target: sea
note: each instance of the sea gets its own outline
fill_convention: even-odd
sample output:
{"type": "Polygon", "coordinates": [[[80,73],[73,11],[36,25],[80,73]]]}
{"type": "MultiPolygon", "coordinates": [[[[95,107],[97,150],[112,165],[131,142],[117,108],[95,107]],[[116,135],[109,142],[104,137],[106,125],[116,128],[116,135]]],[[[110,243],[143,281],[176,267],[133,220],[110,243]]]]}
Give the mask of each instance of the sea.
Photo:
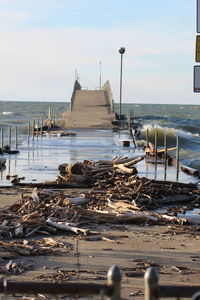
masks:
{"type": "MultiPolygon", "coordinates": [[[[49,111],[53,113],[56,119],[60,118],[62,112],[66,111],[69,107],[69,103],[61,102],[26,102],[0,101],[0,128],[3,128],[3,146],[7,145],[9,141],[9,128],[11,128],[11,133],[12,149],[17,149],[20,154],[10,155],[3,155],[6,159],[6,167],[0,170],[0,185],[10,185],[12,176],[17,175],[24,178],[24,182],[41,182],[55,180],[58,173],[58,165],[64,163],[86,160],[109,160],[121,156],[137,156],[142,154],[142,149],[135,150],[134,144],[127,148],[123,146],[122,141],[128,139],[127,133],[119,132],[114,133],[109,130],[82,130],[74,129],[75,136],[64,137],[56,136],[36,137],[28,139],[28,124],[35,120],[44,120],[48,118],[49,111]],[[15,132],[17,126],[17,143],[16,141],[15,132]]],[[[164,134],[167,134],[168,140],[168,147],[175,147],[177,136],[179,136],[180,152],[180,157],[181,163],[190,167],[200,170],[200,105],[181,105],[126,103],[122,103],[122,114],[126,116],[131,114],[135,121],[141,123],[141,128],[137,140],[138,145],[142,145],[146,138],[146,133],[148,128],[150,141],[154,142],[156,131],[158,138],[158,146],[162,147],[164,144],[164,134]]],[[[141,169],[142,175],[152,178],[155,177],[155,172],[146,169],[141,169]]],[[[115,104],[114,111],[119,113],[119,104],[115,104]]],[[[190,182],[192,178],[184,177],[184,182],[190,182]]],[[[2,142],[2,138],[0,138],[0,143],[2,142]]]]}

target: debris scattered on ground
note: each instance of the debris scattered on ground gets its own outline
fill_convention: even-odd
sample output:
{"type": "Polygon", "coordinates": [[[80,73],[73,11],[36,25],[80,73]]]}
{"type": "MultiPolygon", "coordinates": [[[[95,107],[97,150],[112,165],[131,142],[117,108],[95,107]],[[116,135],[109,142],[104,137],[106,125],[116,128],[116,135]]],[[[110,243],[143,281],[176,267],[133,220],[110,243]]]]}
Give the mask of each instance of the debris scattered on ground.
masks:
{"type": "Polygon", "coordinates": [[[55,282],[66,281],[70,281],[77,280],[77,277],[80,281],[81,279],[88,280],[104,280],[104,282],[107,278],[107,274],[106,271],[100,271],[84,269],[79,270],[81,269],[75,270],[77,269],[70,269],[64,270],[60,269],[62,270],[57,270],[53,272],[47,274],[47,273],[42,274],[34,278],[44,280],[50,280],[55,282]]]}
{"type": "Polygon", "coordinates": [[[26,264],[22,262],[18,263],[17,262],[13,262],[11,259],[6,265],[0,266],[0,274],[10,275],[13,274],[21,274],[31,269],[33,265],[31,264],[26,264]]]}
{"type": "MultiPolygon", "coordinates": [[[[170,223],[183,225],[189,223],[186,217],[178,217],[178,212],[184,212],[188,209],[200,207],[200,191],[195,184],[187,184],[175,182],[154,180],[138,177],[135,164],[143,158],[141,157],[134,159],[130,159],[118,158],[111,161],[99,161],[95,162],[89,161],[79,162],[71,164],[64,164],[59,167],[61,174],[59,180],[77,184],[81,183],[92,188],[83,193],[78,193],[72,196],[69,192],[63,191],[58,191],[47,189],[38,190],[37,187],[33,189],[31,195],[27,195],[21,194],[21,199],[12,205],[0,211],[0,237],[3,238],[26,238],[40,234],[48,236],[60,232],[69,232],[86,236],[98,236],[100,232],[92,231],[89,227],[90,223],[128,224],[132,223],[137,224],[166,224],[170,223]],[[169,205],[173,205],[173,210],[168,210],[167,213],[156,213],[152,211],[169,205]],[[184,205],[181,210],[180,205],[184,205]]],[[[99,239],[104,238],[99,235],[99,239]]]]}
{"type": "Polygon", "coordinates": [[[16,258],[22,256],[29,256],[48,255],[54,253],[59,249],[57,248],[65,248],[65,253],[70,251],[71,244],[64,244],[59,242],[52,238],[48,237],[49,238],[44,238],[40,240],[25,240],[27,239],[20,241],[0,241],[0,260],[16,258]]]}

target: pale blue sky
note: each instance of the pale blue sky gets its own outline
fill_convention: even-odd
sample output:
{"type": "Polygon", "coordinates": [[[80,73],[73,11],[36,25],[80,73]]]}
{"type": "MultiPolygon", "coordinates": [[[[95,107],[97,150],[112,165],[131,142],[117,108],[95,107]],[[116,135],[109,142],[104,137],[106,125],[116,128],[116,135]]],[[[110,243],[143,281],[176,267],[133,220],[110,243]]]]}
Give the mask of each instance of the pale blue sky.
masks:
{"type": "Polygon", "coordinates": [[[196,12],[196,0],[103,0],[99,1],[91,0],[0,0],[0,100],[65,101],[70,101],[74,80],[75,69],[77,69],[82,84],[91,89],[99,86],[99,61],[102,61],[102,81],[109,79],[112,87],[114,100],[119,102],[119,83],[120,57],[118,50],[121,46],[126,47],[123,68],[123,102],[150,103],[161,103],[200,104],[200,94],[193,94],[193,67],[195,63],[196,12]]]}

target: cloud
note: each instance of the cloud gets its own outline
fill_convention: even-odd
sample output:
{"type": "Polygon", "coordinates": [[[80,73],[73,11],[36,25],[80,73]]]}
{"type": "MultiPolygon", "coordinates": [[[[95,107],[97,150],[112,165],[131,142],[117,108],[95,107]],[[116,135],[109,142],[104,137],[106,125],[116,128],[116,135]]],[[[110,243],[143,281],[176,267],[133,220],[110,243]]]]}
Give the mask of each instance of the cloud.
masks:
{"type": "Polygon", "coordinates": [[[23,21],[27,20],[30,16],[30,15],[28,12],[24,11],[17,11],[5,10],[1,10],[0,13],[0,29],[13,29],[19,27],[23,22],[23,21]]]}
{"type": "MultiPolygon", "coordinates": [[[[194,50],[191,46],[191,36],[186,37],[165,35],[158,31],[149,33],[138,28],[126,30],[112,29],[102,30],[73,27],[53,29],[23,29],[13,30],[6,28],[0,30],[0,82],[0,100],[36,100],[69,101],[73,86],[75,69],[77,69],[84,86],[94,89],[99,83],[99,60],[102,60],[102,81],[110,80],[115,100],[118,100],[119,88],[119,78],[120,56],[117,50],[122,46],[126,46],[124,57],[124,100],[129,101],[147,99],[151,102],[155,99],[172,99],[174,93],[185,98],[191,96],[189,87],[191,83],[188,79],[192,68],[184,71],[180,78],[181,62],[174,66],[178,55],[184,57],[183,63],[188,65],[194,50]],[[181,80],[185,89],[179,89],[181,80]],[[187,93],[184,92],[187,85],[187,93]]],[[[18,14],[14,12],[15,22],[21,22],[30,16],[26,12],[18,14]]]]}

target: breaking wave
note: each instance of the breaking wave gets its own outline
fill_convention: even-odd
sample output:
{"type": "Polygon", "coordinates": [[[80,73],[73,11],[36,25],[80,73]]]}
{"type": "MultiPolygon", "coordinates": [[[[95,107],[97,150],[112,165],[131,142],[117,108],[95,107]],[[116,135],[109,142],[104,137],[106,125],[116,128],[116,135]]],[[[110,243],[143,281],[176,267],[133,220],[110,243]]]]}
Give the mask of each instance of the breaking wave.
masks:
{"type": "MultiPolygon", "coordinates": [[[[153,143],[154,145],[155,141],[155,136],[157,133],[157,143],[158,147],[164,147],[164,136],[167,135],[167,146],[170,147],[176,147],[177,139],[177,135],[179,138],[180,154],[180,158],[182,163],[191,167],[199,170],[200,172],[200,138],[199,134],[192,134],[191,132],[187,132],[180,129],[171,128],[165,127],[163,127],[159,125],[144,125],[141,131],[141,133],[140,138],[146,140],[146,135],[148,130],[149,141],[153,143]]],[[[175,157],[175,150],[174,152],[172,150],[171,155],[175,157]]]]}

